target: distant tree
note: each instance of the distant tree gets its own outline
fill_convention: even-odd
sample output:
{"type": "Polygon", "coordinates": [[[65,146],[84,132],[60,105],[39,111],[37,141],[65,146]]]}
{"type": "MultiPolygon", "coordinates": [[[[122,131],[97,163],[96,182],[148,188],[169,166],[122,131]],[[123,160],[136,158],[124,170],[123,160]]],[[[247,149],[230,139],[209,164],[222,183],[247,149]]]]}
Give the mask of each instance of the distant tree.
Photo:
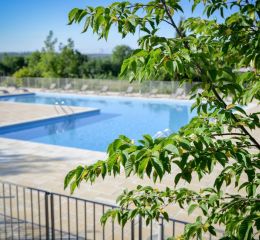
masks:
{"type": "Polygon", "coordinates": [[[44,42],[44,46],[41,53],[41,59],[39,63],[39,68],[42,69],[42,77],[59,77],[58,62],[58,57],[56,51],[55,53],[56,47],[56,45],[58,41],[57,38],[54,38],[54,34],[53,31],[49,31],[49,33],[47,36],[45,41],[44,42]]]}
{"type": "Polygon", "coordinates": [[[5,76],[7,71],[6,68],[6,67],[1,61],[0,64],[0,76],[5,76]]]}
{"type": "Polygon", "coordinates": [[[112,52],[112,62],[115,64],[121,65],[125,59],[129,57],[133,51],[129,46],[125,45],[119,45],[115,47],[112,52]]]}
{"type": "Polygon", "coordinates": [[[5,54],[1,62],[2,67],[2,71],[4,75],[9,75],[13,74],[13,73],[26,65],[26,62],[24,57],[20,56],[10,56],[6,54],[5,54]]]}
{"type": "MultiPolygon", "coordinates": [[[[100,78],[105,79],[103,78],[108,78],[111,76],[113,76],[113,65],[110,58],[102,58],[104,59],[98,58],[92,58],[94,59],[90,59],[87,63],[84,64],[84,71],[87,77],[94,78],[100,78]]],[[[118,73],[117,74],[118,76],[118,73]]]]}
{"type": "Polygon", "coordinates": [[[74,49],[74,43],[72,39],[68,39],[67,45],[63,46],[61,44],[60,48],[60,52],[57,59],[58,63],[58,75],[61,77],[80,77],[82,76],[81,67],[80,67],[83,63],[88,61],[88,60],[87,56],[82,55],[82,54],[74,49]]]}
{"type": "Polygon", "coordinates": [[[54,32],[50,31],[44,42],[44,47],[43,47],[41,52],[37,51],[31,54],[32,55],[27,58],[27,66],[24,67],[15,72],[14,75],[16,77],[59,77],[57,69],[57,53],[55,52],[56,42],[57,44],[57,39],[53,39],[53,33],[54,32]]]}
{"type": "Polygon", "coordinates": [[[122,45],[124,46],[116,46],[113,51],[112,56],[109,56],[101,58],[93,58],[89,59],[89,61],[82,66],[82,70],[83,69],[86,76],[93,78],[100,78],[104,79],[109,78],[117,78],[120,72],[120,69],[123,62],[129,55],[130,51],[132,51],[129,46],[122,45]]]}
{"type": "Polygon", "coordinates": [[[47,36],[45,42],[44,40],[45,47],[44,45],[43,51],[50,52],[55,52],[55,47],[58,41],[57,38],[54,38],[54,34],[53,31],[50,30],[48,35],[47,36]]]}
{"type": "Polygon", "coordinates": [[[74,49],[74,43],[72,39],[68,39],[67,45],[59,44],[59,52],[55,52],[57,41],[56,37],[54,40],[54,35],[52,31],[50,31],[44,42],[45,44],[41,52],[37,51],[32,53],[27,59],[27,66],[20,69],[14,73],[14,77],[81,77],[86,76],[86,72],[84,71],[83,67],[88,60],[87,56],[82,54],[74,49]]]}
{"type": "Polygon", "coordinates": [[[27,65],[21,68],[12,75],[15,75],[13,76],[18,78],[25,77],[41,77],[44,75],[42,74],[44,70],[41,65],[41,57],[42,53],[38,51],[36,51],[26,58],[27,65]]]}
{"type": "Polygon", "coordinates": [[[9,75],[13,74],[14,76],[19,78],[24,77],[57,77],[80,78],[85,77],[106,79],[107,78],[117,78],[120,72],[121,66],[124,60],[131,55],[132,49],[125,45],[120,45],[115,47],[111,56],[100,58],[96,58],[88,59],[87,55],[82,54],[76,50],[72,39],[69,39],[65,45],[60,43],[58,49],[57,46],[58,40],[54,36],[53,31],[50,31],[47,36],[44,42],[44,46],[41,51],[34,52],[29,56],[25,58],[23,63],[17,62],[17,66],[8,66],[13,62],[17,61],[18,58],[7,56],[4,58],[0,67],[0,74],[4,75],[9,75]]]}

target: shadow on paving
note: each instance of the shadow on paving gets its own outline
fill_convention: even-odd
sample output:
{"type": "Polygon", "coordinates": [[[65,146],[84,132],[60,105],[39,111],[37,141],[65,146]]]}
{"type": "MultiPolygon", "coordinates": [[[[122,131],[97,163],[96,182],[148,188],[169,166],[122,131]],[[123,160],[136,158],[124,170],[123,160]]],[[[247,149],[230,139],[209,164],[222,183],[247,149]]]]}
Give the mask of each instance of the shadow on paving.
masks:
{"type": "MultiPolygon", "coordinates": [[[[2,214],[0,214],[0,239],[25,239],[29,240],[38,239],[47,239],[46,226],[33,223],[15,218],[11,218],[10,216],[6,216],[2,214]]],[[[69,233],[65,231],[55,230],[54,231],[55,238],[62,239],[77,239],[81,240],[86,239],[83,234],[77,236],[77,235],[69,233]]],[[[50,240],[52,238],[51,229],[50,227],[49,229],[49,236],[50,240]]],[[[92,234],[92,231],[88,231],[88,233],[92,234]]]]}
{"type": "Polygon", "coordinates": [[[8,175],[16,175],[26,173],[41,173],[45,171],[51,172],[53,170],[51,166],[45,163],[49,162],[51,163],[60,162],[64,160],[65,159],[61,157],[59,158],[48,158],[40,157],[35,155],[19,154],[8,154],[6,153],[2,150],[0,150],[0,162],[1,166],[0,171],[0,176],[2,177],[8,175]]]}

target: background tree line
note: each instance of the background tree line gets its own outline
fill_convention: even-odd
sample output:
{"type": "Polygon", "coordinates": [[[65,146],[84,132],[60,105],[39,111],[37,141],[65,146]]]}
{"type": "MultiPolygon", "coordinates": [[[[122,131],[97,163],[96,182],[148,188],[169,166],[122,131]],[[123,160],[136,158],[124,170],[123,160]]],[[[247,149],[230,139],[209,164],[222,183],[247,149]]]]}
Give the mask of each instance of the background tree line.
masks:
{"type": "Polygon", "coordinates": [[[123,62],[132,53],[132,49],[128,46],[124,45],[115,46],[111,55],[104,56],[92,57],[82,53],[75,49],[73,39],[68,39],[65,45],[61,43],[57,46],[58,42],[57,38],[55,38],[53,33],[51,30],[44,42],[44,46],[41,51],[36,51],[29,54],[4,54],[0,60],[0,75],[5,76],[12,76],[20,78],[23,77],[31,77],[76,78],[90,78],[109,79],[117,78],[120,72],[120,69],[123,62]]]}

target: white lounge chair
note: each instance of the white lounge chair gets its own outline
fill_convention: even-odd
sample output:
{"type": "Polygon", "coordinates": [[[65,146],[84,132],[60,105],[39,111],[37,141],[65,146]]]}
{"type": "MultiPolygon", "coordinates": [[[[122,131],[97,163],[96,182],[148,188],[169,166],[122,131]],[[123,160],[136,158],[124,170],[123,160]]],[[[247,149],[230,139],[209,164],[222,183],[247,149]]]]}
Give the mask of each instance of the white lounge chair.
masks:
{"type": "Polygon", "coordinates": [[[49,88],[49,90],[54,90],[56,87],[57,86],[56,83],[52,83],[49,88]]]}
{"type": "Polygon", "coordinates": [[[181,98],[185,96],[185,92],[183,88],[177,88],[176,92],[172,94],[172,97],[175,98],[181,98]]]}
{"type": "Polygon", "coordinates": [[[101,90],[100,88],[100,93],[106,93],[108,90],[109,89],[107,85],[103,85],[105,86],[102,86],[101,90]]]}
{"type": "Polygon", "coordinates": [[[134,88],[132,87],[134,86],[128,86],[127,91],[126,89],[125,94],[129,94],[133,93],[134,88]]]}
{"type": "Polygon", "coordinates": [[[85,84],[83,85],[82,86],[80,90],[82,92],[86,91],[87,90],[89,86],[85,84]]]}
{"type": "Polygon", "coordinates": [[[63,89],[63,90],[67,91],[71,89],[72,85],[73,84],[69,83],[65,85],[63,89]]]}
{"type": "Polygon", "coordinates": [[[149,95],[151,96],[155,96],[158,92],[159,90],[157,88],[153,88],[150,92],[149,95]]]}

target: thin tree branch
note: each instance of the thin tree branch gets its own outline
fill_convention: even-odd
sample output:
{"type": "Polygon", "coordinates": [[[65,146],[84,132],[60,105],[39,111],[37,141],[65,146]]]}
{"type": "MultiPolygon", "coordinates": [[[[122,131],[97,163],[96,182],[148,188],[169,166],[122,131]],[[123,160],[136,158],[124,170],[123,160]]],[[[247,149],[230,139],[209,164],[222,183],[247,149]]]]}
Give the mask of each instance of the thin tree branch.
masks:
{"type": "Polygon", "coordinates": [[[235,135],[241,136],[239,135],[244,136],[246,136],[246,134],[242,133],[222,133],[220,134],[212,134],[211,136],[215,137],[216,136],[234,136],[232,135],[237,136],[235,135]]]}
{"type": "Polygon", "coordinates": [[[162,19],[162,21],[163,21],[174,27],[174,25],[171,25],[173,24],[165,19],[162,19]]]}
{"type": "MultiPolygon", "coordinates": [[[[256,145],[258,149],[260,149],[260,145],[254,137],[249,133],[245,127],[240,125],[239,127],[240,127],[245,134],[249,136],[250,140],[256,145]]],[[[227,106],[227,105],[223,99],[222,99],[217,91],[213,85],[212,84],[212,89],[214,94],[221,103],[223,104],[224,108],[228,107],[227,106]]],[[[231,115],[233,119],[237,122],[239,122],[239,121],[235,115],[231,112],[231,115]]]]}
{"type": "Polygon", "coordinates": [[[184,37],[182,33],[178,28],[174,21],[173,20],[173,19],[170,13],[166,4],[165,0],[161,0],[161,2],[163,5],[165,9],[167,15],[171,23],[171,24],[175,29],[179,36],[184,37]]]}
{"type": "Polygon", "coordinates": [[[239,147],[252,148],[250,147],[257,148],[259,147],[256,145],[238,145],[239,147]]]}
{"type": "MultiPolygon", "coordinates": [[[[183,40],[184,36],[180,30],[179,30],[172,17],[171,13],[170,13],[165,1],[166,0],[160,0],[164,7],[167,15],[171,23],[171,24],[176,31],[183,40]]],[[[260,149],[260,145],[257,141],[247,130],[244,126],[239,126],[239,127],[245,134],[249,136],[250,140],[256,145],[258,149],[260,149]]],[[[214,85],[211,82],[212,90],[218,101],[220,101],[223,105],[225,109],[227,107],[227,105],[223,99],[221,98],[214,85]]],[[[237,122],[239,121],[233,113],[231,113],[232,118],[237,122]]],[[[190,50],[190,48],[187,42],[184,42],[184,46],[189,50],[190,50]]],[[[202,73],[202,69],[199,67],[201,66],[196,65],[199,69],[202,73]]]]}
{"type": "Polygon", "coordinates": [[[145,7],[149,7],[160,8],[160,5],[156,4],[134,4],[132,5],[126,6],[127,9],[135,8],[136,7],[144,8],[145,7]]]}

